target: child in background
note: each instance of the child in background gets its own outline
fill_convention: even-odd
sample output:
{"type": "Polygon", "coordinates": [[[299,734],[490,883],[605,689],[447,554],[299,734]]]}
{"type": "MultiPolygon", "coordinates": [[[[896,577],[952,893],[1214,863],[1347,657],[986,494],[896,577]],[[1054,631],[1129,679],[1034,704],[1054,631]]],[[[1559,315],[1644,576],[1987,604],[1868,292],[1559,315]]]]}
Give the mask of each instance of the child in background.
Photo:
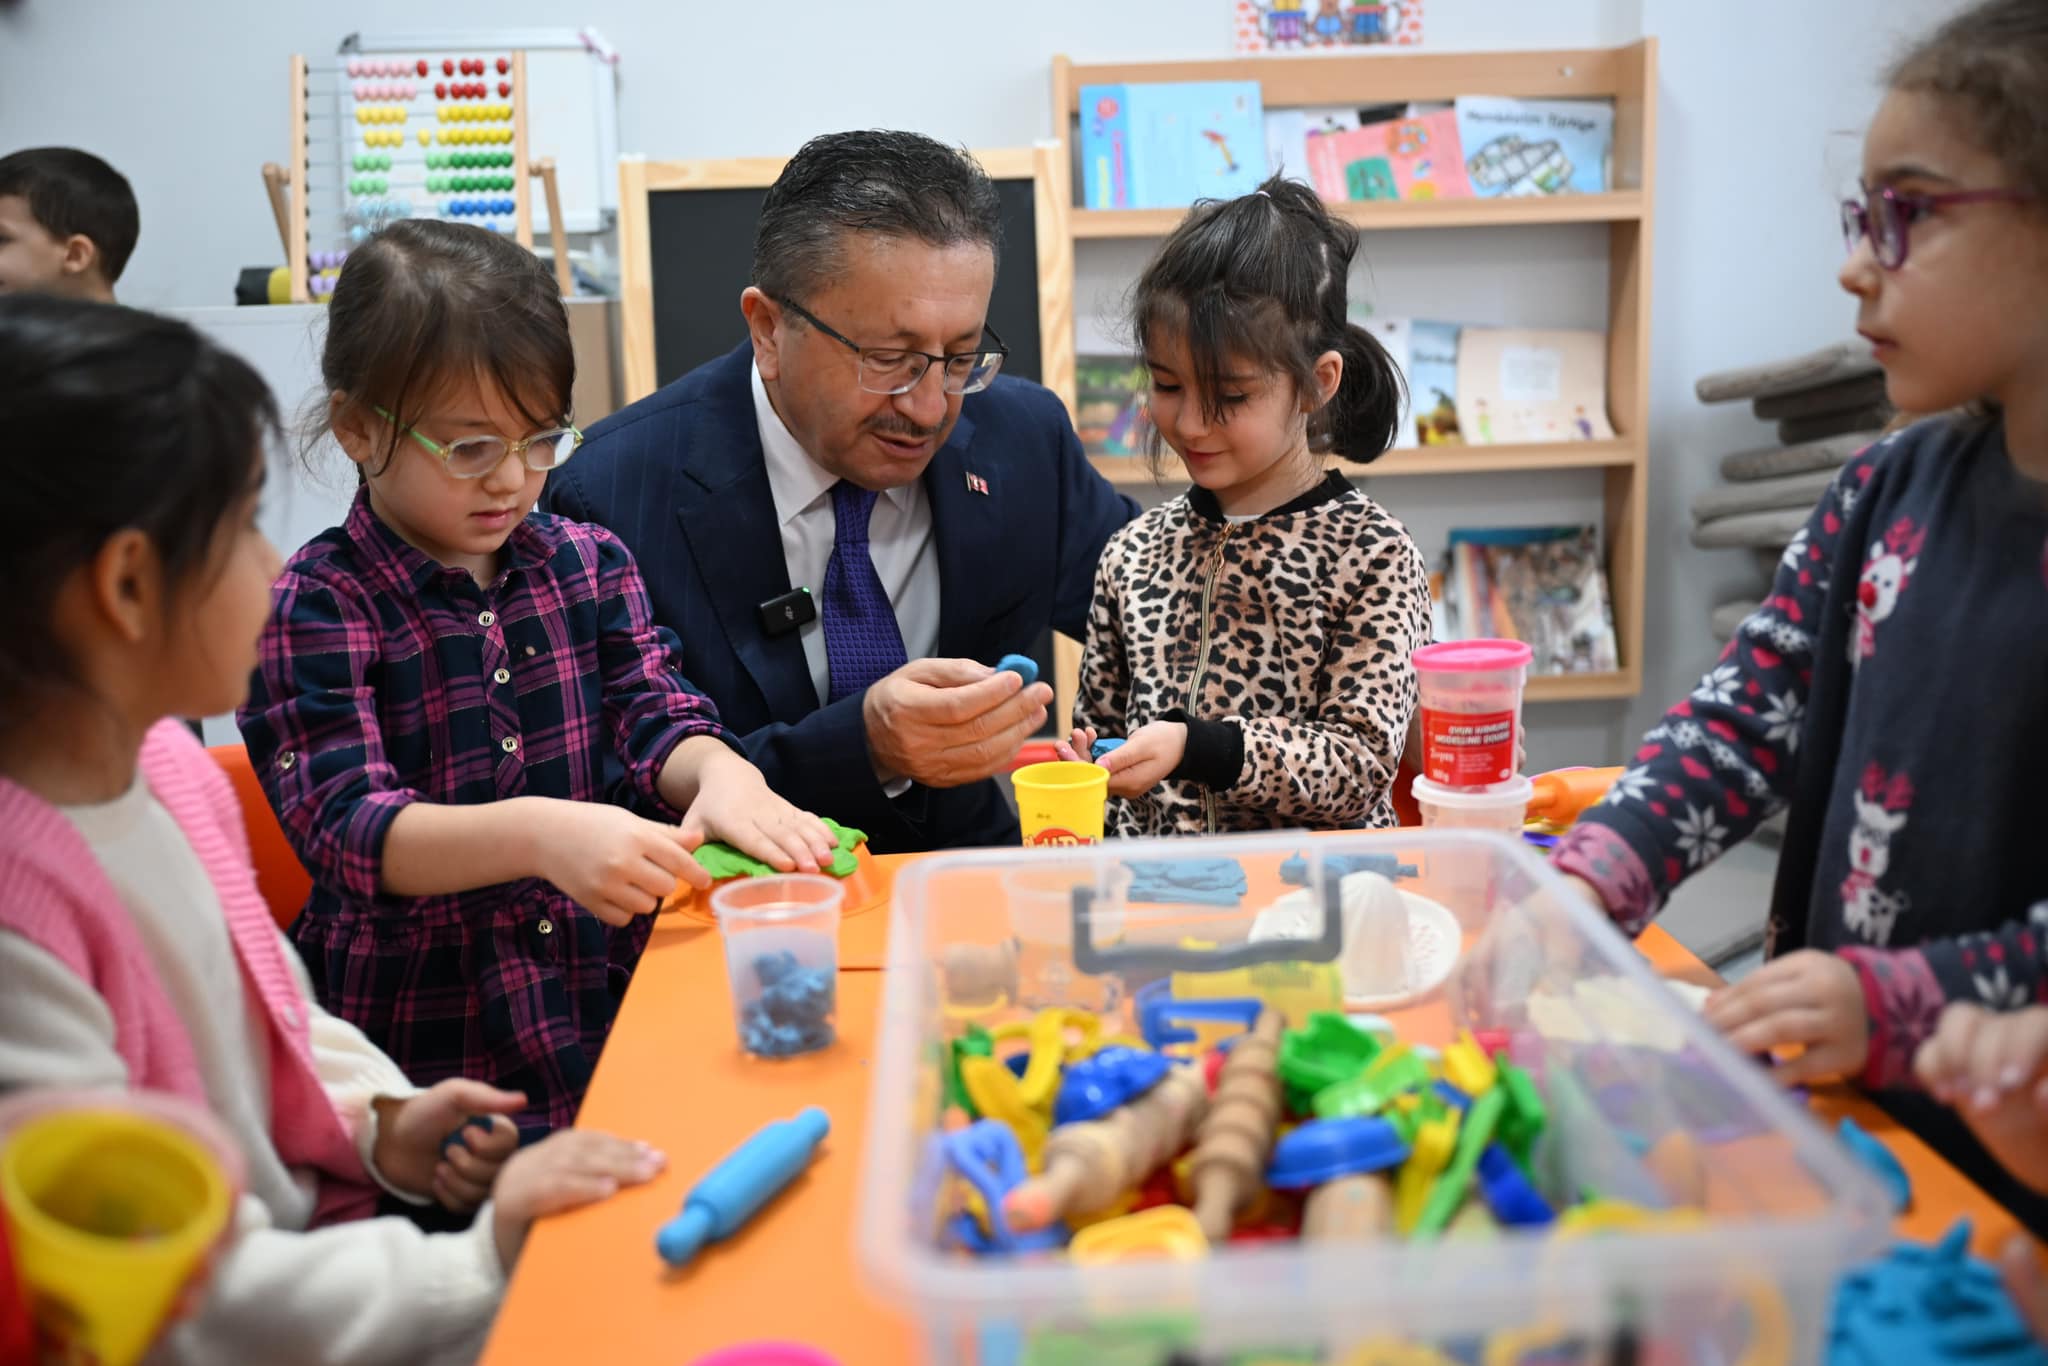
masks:
{"type": "Polygon", "coordinates": [[[31,291],[108,302],[114,299],[113,289],[137,243],[140,223],[136,201],[127,180],[97,156],[71,148],[47,147],[19,151],[0,158],[0,292],[31,291]]]}
{"type": "Polygon", "coordinates": [[[1930,418],[1884,438],[1845,467],[1782,559],[1770,597],[1740,628],[1713,671],[1648,734],[1631,770],[1561,843],[1554,856],[1630,932],[1641,929],[1676,884],[1783,806],[1791,810],[1767,931],[1767,965],[1709,1001],[1707,1018],[1747,1052],[1800,1050],[1778,1067],[1788,1082],[1845,1074],[1881,1091],[1880,1102],[2037,1228],[2048,1229],[2048,1204],[2008,1179],[1951,1114],[1908,1087],[1912,1057],[1950,1000],[2010,1009],[2042,998],[2048,927],[2032,908],[2048,885],[2048,711],[2040,703],[2048,668],[2048,127],[2036,116],[2048,76],[2048,9],[2033,0],[1992,0],[1961,13],[1903,59],[1865,139],[1863,193],[1843,208],[1851,255],[1840,273],[1900,410],[1931,413],[1973,404],[1978,416],[1930,418]]]}
{"type": "Polygon", "coordinates": [[[1390,795],[1418,696],[1409,654],[1428,641],[1430,604],[1424,560],[1400,523],[1324,464],[1325,452],[1368,464],[1392,444],[1401,408],[1401,378],[1375,339],[1347,320],[1347,281],[1359,234],[1333,218],[1311,188],[1276,177],[1250,196],[1198,206],[1162,247],[1135,287],[1131,322],[1149,371],[1153,439],[1176,452],[1195,487],[1123,528],[1108,542],[1098,574],[1068,756],[1085,760],[1098,734],[1126,737],[1102,762],[1110,772],[1110,833],[1129,836],[1302,827],[1394,826],[1390,795]]]}
{"type": "Polygon", "coordinates": [[[711,704],[677,673],[675,637],[656,625],[637,566],[609,531],[531,512],[550,467],[569,457],[579,437],[568,418],[574,364],[565,312],[550,272],[518,245],[478,227],[408,219],[352,250],[328,309],[322,418],[360,472],[362,486],[347,520],[298,551],[279,579],[256,679],[239,719],[252,763],[316,888],[292,932],[323,1004],[361,1028],[419,1082],[478,1075],[530,1098],[518,1124],[529,1137],[571,1122],[657,909],[681,879],[710,884],[690,851],[718,838],[782,870],[816,871],[836,847],[821,821],[777,797],[728,739],[711,704]],[[606,778],[607,761],[624,764],[617,792],[606,778]]]}
{"type": "Polygon", "coordinates": [[[531,1220],[649,1178],[662,1163],[650,1149],[591,1132],[567,1133],[514,1154],[514,1128],[500,1116],[466,1128],[470,1148],[440,1146],[471,1114],[502,1115],[524,1099],[466,1079],[419,1091],[359,1031],[312,1005],[303,971],[257,890],[239,808],[225,776],[175,717],[217,714],[245,693],[278,556],[254,525],[275,409],[258,376],[183,323],[106,305],[21,295],[0,300],[0,424],[11,434],[0,520],[0,622],[9,646],[0,657],[0,1055],[0,1092],[38,1086],[135,1088],[171,1093],[211,1111],[245,1156],[245,1189],[198,1314],[170,1331],[157,1361],[387,1363],[473,1358],[531,1220]],[[427,1236],[406,1219],[365,1219],[380,1186],[406,1201],[470,1209],[492,1196],[467,1232],[427,1236]]]}
{"type": "MultiPolygon", "coordinates": [[[[1958,1109],[1973,1133],[2014,1177],[2036,1193],[2048,1195],[2048,1008],[2034,1006],[2001,1015],[1974,1003],[1960,1002],[1945,1008],[1933,1036],[1918,1050],[1913,1063],[1915,1076],[1935,1098],[1958,1109]]],[[[2037,1339],[2048,1346],[2048,1284],[2031,1240],[2016,1234],[2002,1251],[1999,1264],[2006,1286],[2037,1339]]]]}

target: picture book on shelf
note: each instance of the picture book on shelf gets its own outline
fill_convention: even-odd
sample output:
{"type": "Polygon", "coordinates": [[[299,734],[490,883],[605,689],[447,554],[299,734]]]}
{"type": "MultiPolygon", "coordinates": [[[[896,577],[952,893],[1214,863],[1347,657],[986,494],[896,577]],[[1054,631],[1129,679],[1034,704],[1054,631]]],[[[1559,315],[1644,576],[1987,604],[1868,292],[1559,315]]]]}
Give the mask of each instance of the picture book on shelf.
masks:
{"type": "Polygon", "coordinates": [[[1601,558],[1597,528],[1588,525],[1520,528],[1454,529],[1450,532],[1446,584],[1446,624],[1460,638],[1496,637],[1520,640],[1533,648],[1531,675],[1612,672],[1619,667],[1611,604],[1601,558]]]}
{"type": "Polygon", "coordinates": [[[1414,417],[1415,394],[1410,376],[1412,366],[1412,320],[1403,318],[1353,315],[1351,321],[1373,335],[1385,351],[1403,378],[1405,391],[1394,441],[1390,449],[1408,449],[1420,445],[1414,417]]]}
{"type": "Polygon", "coordinates": [[[1454,110],[1441,110],[1336,132],[1309,135],[1308,156],[1311,180],[1323,198],[1334,201],[1412,200],[1473,197],[1459,148],[1457,120],[1454,110]]]}
{"type": "Polygon", "coordinates": [[[1142,454],[1149,421],[1145,401],[1149,381],[1148,370],[1139,358],[1126,355],[1081,355],[1076,360],[1076,427],[1086,455],[1128,457],[1142,454]]]}
{"type": "Polygon", "coordinates": [[[1408,328],[1409,363],[1405,372],[1417,444],[1426,446],[1464,443],[1457,406],[1459,376],[1458,357],[1460,328],[1455,324],[1416,320],[1408,328]]]}
{"type": "Polygon", "coordinates": [[[1362,107],[1338,106],[1268,109],[1264,113],[1268,175],[1284,175],[1289,179],[1312,184],[1307,161],[1307,142],[1311,135],[1352,130],[1365,125],[1402,117],[1408,106],[1396,103],[1362,107]]]}
{"type": "Polygon", "coordinates": [[[1603,192],[1608,188],[1614,112],[1610,102],[1585,100],[1527,100],[1489,96],[1460,96],[1455,102],[1455,119],[1471,191],[1481,197],[1603,192]]]}
{"type": "Polygon", "coordinates": [[[1080,136],[1085,208],[1094,209],[1179,208],[1205,198],[1234,198],[1255,190],[1266,175],[1265,134],[1258,81],[1228,82],[1141,83],[1084,87],[1080,94],[1080,136]]]}
{"type": "Polygon", "coordinates": [[[1605,391],[1606,337],[1603,332],[1466,327],[1459,336],[1454,399],[1458,425],[1467,443],[1476,445],[1604,440],[1615,436],[1607,417],[1605,391]]]}

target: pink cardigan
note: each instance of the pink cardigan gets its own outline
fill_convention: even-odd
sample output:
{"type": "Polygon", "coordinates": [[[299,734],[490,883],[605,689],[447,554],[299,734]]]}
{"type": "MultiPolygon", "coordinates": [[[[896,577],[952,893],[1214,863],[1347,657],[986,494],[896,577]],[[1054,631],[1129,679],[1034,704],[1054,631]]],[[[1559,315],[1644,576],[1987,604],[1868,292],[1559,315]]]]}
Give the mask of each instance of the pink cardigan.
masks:
{"type": "MultiPolygon", "coordinates": [[[[196,852],[219,896],[246,987],[265,1007],[271,1068],[271,1138],[287,1167],[316,1169],[322,1177],[314,1224],[369,1216],[377,1201],[354,1142],[319,1080],[311,1052],[309,1007],[283,955],[286,951],[255,879],[240,810],[227,778],[181,722],[166,720],[147,732],[140,756],[141,773],[196,852]]],[[[173,1093],[203,1106],[208,1104],[191,1043],[134,925],[85,840],[59,811],[21,786],[0,778],[0,928],[23,936],[69,967],[107,1002],[115,1024],[114,1047],[126,1063],[131,1087],[173,1093]]]]}

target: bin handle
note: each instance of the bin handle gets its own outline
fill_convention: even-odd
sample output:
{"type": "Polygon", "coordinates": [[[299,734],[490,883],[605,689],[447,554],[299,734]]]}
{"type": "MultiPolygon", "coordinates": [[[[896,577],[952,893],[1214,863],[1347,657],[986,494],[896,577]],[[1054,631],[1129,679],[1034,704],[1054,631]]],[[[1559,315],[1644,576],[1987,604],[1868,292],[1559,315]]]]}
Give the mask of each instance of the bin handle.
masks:
{"type": "Polygon", "coordinates": [[[1091,975],[1121,973],[1220,972],[1267,963],[1292,962],[1328,963],[1336,961],[1341,952],[1343,935],[1341,879],[1324,877],[1324,923],[1320,936],[1314,940],[1276,939],[1251,942],[1230,949],[1195,949],[1163,945],[1098,946],[1093,940],[1090,911],[1096,896],[1094,888],[1080,885],[1072,890],[1073,952],[1076,969],[1091,975]]]}

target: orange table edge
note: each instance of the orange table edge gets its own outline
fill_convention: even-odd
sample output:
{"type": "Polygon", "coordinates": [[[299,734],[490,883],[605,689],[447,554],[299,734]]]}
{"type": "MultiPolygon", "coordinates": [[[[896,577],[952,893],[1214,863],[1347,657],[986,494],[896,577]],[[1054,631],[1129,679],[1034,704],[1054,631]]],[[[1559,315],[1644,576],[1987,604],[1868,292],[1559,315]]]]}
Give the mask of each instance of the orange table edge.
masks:
{"type": "MultiPolygon", "coordinates": [[[[486,1366],[556,1366],[568,1360],[683,1366],[716,1349],[765,1338],[811,1342],[849,1366],[898,1366],[924,1358],[920,1335],[908,1317],[868,1293],[857,1265],[854,1240],[881,992],[889,917],[886,908],[852,917],[842,927],[838,1044],[813,1056],[774,1061],[749,1058],[738,1047],[717,931],[676,916],[657,923],[579,1115],[579,1126],[646,1140],[667,1153],[669,1167],[657,1180],[590,1208],[544,1221],[534,1229],[512,1278],[482,1362],[486,1366]],[[676,1213],[695,1182],[756,1128],[814,1103],[830,1113],[833,1129],[809,1170],[727,1243],[713,1245],[680,1273],[666,1269],[653,1251],[656,1228],[676,1213]]],[[[1974,1220],[1976,1251],[1989,1256],[2018,1228],[2011,1215],[1866,1099],[1844,1088],[1821,1088],[1812,1106],[1822,1124],[1850,1115],[1897,1153],[1913,1180],[1914,1206],[1895,1223],[1901,1237],[1931,1242],[1964,1213],[1974,1220]]],[[[1665,976],[1706,985],[1719,980],[1695,956],[1654,926],[1636,944],[1665,976]]],[[[889,878],[914,855],[875,858],[876,871],[889,878]]]]}

